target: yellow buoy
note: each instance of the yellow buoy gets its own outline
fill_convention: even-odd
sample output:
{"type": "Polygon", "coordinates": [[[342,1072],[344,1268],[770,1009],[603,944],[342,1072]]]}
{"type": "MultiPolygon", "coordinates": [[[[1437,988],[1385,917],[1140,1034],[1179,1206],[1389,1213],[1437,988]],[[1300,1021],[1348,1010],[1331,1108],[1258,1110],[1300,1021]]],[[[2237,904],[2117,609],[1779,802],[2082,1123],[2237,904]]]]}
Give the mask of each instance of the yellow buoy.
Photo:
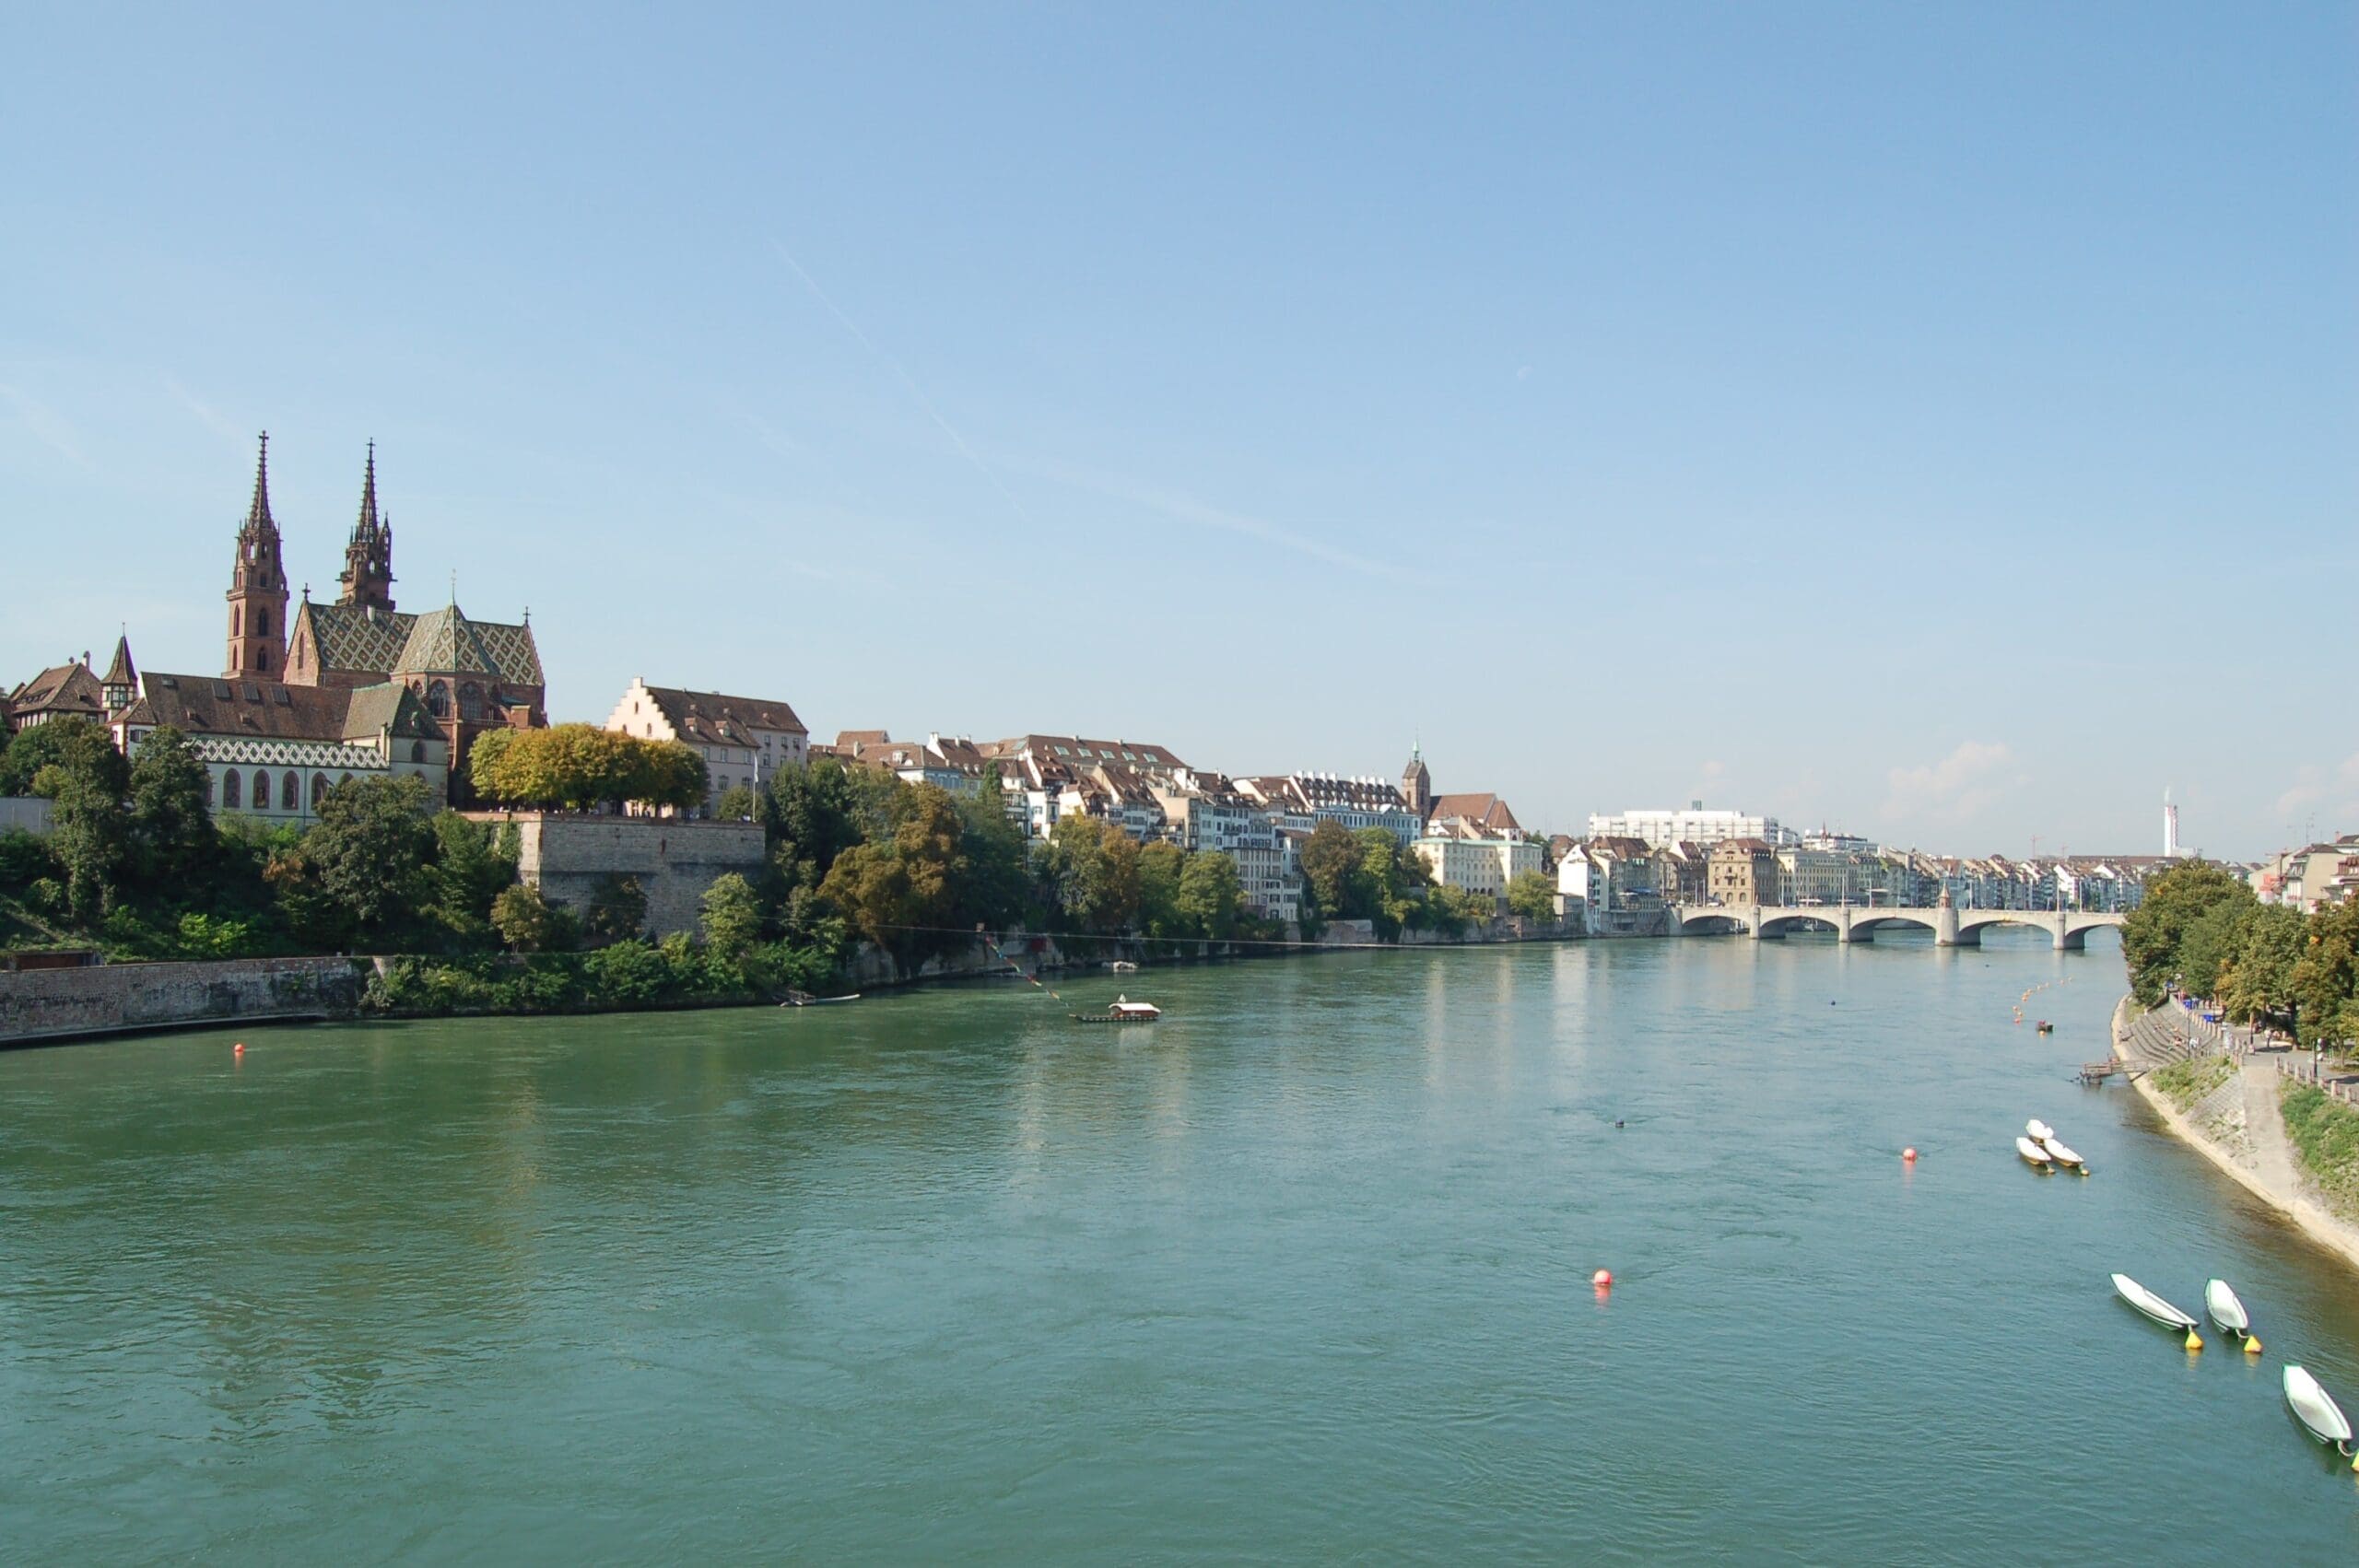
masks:
{"type": "Polygon", "coordinates": [[[2190,1329],[2186,1336],[2185,1348],[2191,1352],[2200,1352],[2203,1347],[2203,1341],[2196,1331],[2190,1329]]]}
{"type": "Polygon", "coordinates": [[[2262,1344],[2255,1338],[2248,1336],[2243,1346],[2245,1353],[2250,1355],[2259,1355],[2262,1353],[2262,1344]]]}

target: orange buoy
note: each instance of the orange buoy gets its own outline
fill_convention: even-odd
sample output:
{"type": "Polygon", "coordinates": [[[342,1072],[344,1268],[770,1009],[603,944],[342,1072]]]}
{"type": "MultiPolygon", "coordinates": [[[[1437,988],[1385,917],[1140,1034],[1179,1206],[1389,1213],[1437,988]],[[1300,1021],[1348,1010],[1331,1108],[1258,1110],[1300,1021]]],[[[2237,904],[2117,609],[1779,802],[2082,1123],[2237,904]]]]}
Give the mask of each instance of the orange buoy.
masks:
{"type": "Polygon", "coordinates": [[[1902,1156],[1905,1162],[1913,1164],[1918,1158],[1918,1151],[1912,1146],[1905,1149],[1902,1156]]]}
{"type": "Polygon", "coordinates": [[[1602,1289],[1610,1288],[1614,1281],[1611,1271],[1601,1268],[1592,1275],[1592,1283],[1602,1289]]]}
{"type": "Polygon", "coordinates": [[[245,1048],[243,1042],[237,1042],[233,1047],[233,1055],[241,1056],[245,1048]]]}

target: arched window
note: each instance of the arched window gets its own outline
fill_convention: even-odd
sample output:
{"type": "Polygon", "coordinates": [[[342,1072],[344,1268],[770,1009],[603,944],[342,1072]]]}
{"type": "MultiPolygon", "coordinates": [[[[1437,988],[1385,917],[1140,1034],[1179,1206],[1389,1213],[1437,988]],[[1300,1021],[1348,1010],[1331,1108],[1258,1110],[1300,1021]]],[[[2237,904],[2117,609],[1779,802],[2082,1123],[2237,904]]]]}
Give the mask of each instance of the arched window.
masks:
{"type": "Polygon", "coordinates": [[[316,813],[320,808],[329,786],[324,774],[315,774],[312,778],[311,788],[311,809],[316,813]]]}
{"type": "Polygon", "coordinates": [[[254,620],[253,634],[258,637],[267,636],[269,632],[269,613],[266,607],[258,607],[254,620]]]}
{"type": "Polygon", "coordinates": [[[291,813],[300,809],[300,782],[295,770],[289,769],[283,777],[281,787],[281,809],[291,813]]]}
{"type": "Polygon", "coordinates": [[[427,696],[427,703],[429,713],[437,719],[448,718],[451,710],[451,696],[448,684],[440,680],[436,680],[429,685],[427,696]]]}
{"type": "Polygon", "coordinates": [[[460,711],[463,719],[473,721],[481,720],[484,713],[484,696],[482,688],[475,683],[466,683],[460,690],[460,711]]]}
{"type": "Polygon", "coordinates": [[[243,617],[242,607],[233,607],[233,619],[232,633],[233,637],[243,636],[243,617]]]}
{"type": "Polygon", "coordinates": [[[257,811],[267,811],[271,804],[271,777],[265,770],[256,770],[252,780],[252,798],[253,809],[257,811]]]}
{"type": "Polygon", "coordinates": [[[424,764],[427,760],[426,746],[424,741],[414,741],[410,749],[410,760],[415,764],[424,764]]]}
{"type": "Polygon", "coordinates": [[[256,661],[256,667],[259,672],[267,673],[270,668],[270,655],[267,647],[257,650],[256,661]]]}
{"type": "Polygon", "coordinates": [[[235,769],[230,769],[225,774],[223,781],[223,806],[229,809],[239,809],[241,805],[241,775],[235,769]]]}

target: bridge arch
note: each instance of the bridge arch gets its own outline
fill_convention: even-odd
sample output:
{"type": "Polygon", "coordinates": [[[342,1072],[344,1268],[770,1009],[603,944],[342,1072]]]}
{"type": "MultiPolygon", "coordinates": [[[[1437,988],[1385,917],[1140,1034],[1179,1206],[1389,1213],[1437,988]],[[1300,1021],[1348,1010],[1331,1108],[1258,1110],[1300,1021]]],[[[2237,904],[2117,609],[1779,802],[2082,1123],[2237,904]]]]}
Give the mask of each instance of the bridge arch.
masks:
{"type": "Polygon", "coordinates": [[[1822,932],[1841,937],[1844,930],[1837,919],[1815,913],[1788,913],[1762,919],[1758,933],[1764,939],[1781,938],[1795,933],[1813,934],[1822,932]]]}
{"type": "Polygon", "coordinates": [[[1934,919],[1915,914],[1855,912],[1851,924],[1854,940],[1872,939],[1880,927],[1906,928],[1938,934],[1939,927],[1934,919]]]}
{"type": "Polygon", "coordinates": [[[1731,910],[1711,909],[1700,913],[1681,915],[1680,935],[1734,935],[1750,934],[1753,923],[1743,915],[1731,910]]]}

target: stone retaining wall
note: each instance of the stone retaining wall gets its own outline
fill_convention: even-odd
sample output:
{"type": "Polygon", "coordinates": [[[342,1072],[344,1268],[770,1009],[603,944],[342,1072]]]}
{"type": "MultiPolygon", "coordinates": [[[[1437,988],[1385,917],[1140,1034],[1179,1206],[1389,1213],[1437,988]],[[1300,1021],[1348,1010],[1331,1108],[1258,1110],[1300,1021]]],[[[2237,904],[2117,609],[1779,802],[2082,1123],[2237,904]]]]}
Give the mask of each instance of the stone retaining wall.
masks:
{"type": "Polygon", "coordinates": [[[121,965],[0,973],[0,1046],[118,1032],[248,1020],[317,1018],[347,1015],[358,1006],[361,989],[359,972],[350,959],[329,957],[121,965]]]}
{"type": "Polygon", "coordinates": [[[765,835],[758,824],[550,813],[468,813],[475,819],[518,829],[521,880],[538,888],[551,903],[580,907],[591,902],[609,876],[636,879],[647,900],[646,935],[698,930],[703,895],[719,877],[734,871],[753,879],[765,865],[765,835]]]}

